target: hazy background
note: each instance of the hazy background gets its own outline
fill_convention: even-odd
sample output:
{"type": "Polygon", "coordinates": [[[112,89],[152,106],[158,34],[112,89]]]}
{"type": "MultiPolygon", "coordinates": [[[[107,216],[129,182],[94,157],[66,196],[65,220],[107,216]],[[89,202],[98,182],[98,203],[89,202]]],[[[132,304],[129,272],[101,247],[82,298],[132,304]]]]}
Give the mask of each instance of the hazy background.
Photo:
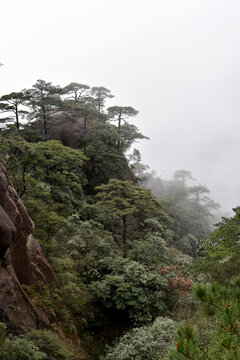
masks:
{"type": "Polygon", "coordinates": [[[0,3],[0,27],[1,33],[0,50],[0,60],[4,65],[0,70],[0,95],[30,87],[40,78],[58,85],[65,85],[73,81],[87,84],[91,86],[103,86],[109,88],[115,96],[110,105],[132,106],[141,112],[133,122],[150,140],[135,145],[142,152],[143,162],[148,164],[162,177],[169,178],[176,169],[190,170],[198,181],[210,188],[212,197],[222,204],[223,209],[228,211],[234,206],[240,205],[240,132],[240,0],[57,0],[8,0],[0,3]]]}

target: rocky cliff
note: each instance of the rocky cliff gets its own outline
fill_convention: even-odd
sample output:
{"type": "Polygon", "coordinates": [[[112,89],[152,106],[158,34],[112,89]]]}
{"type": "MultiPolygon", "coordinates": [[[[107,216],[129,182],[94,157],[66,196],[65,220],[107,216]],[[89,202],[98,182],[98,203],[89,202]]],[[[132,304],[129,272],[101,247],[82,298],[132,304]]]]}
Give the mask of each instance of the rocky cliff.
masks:
{"type": "Polygon", "coordinates": [[[31,287],[37,292],[43,285],[51,289],[58,287],[58,282],[51,267],[43,253],[41,248],[32,235],[34,228],[34,224],[28,215],[23,203],[10,183],[5,168],[0,161],[0,321],[6,322],[10,328],[16,330],[27,331],[36,328],[49,326],[49,319],[42,309],[36,306],[36,305],[24,289],[31,287]]]}
{"type": "MultiPolygon", "coordinates": [[[[55,123],[51,123],[52,131],[51,137],[50,138],[54,140],[59,140],[61,141],[63,145],[71,147],[76,149],[81,147],[81,143],[82,139],[85,134],[85,132],[89,130],[91,127],[89,124],[89,120],[86,125],[86,129],[85,130],[84,124],[84,120],[83,118],[79,118],[73,121],[69,121],[65,122],[57,121],[55,123]]],[[[56,118],[59,113],[58,113],[54,115],[56,118]]]]}

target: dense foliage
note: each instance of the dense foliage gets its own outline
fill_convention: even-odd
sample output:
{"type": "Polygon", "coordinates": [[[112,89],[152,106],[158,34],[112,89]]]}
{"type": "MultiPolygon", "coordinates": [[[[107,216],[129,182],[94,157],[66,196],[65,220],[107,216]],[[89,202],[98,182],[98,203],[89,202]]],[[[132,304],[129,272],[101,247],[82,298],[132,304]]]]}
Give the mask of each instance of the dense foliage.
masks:
{"type": "Polygon", "coordinates": [[[135,140],[146,138],[128,120],[139,112],[130,106],[111,106],[105,109],[106,100],[114,98],[109,89],[102,87],[94,87],[74,82],[62,88],[39,79],[31,88],[2,96],[0,100],[1,121],[0,144],[0,159],[5,165],[13,185],[21,197],[36,225],[35,235],[56,273],[61,284],[61,288],[52,293],[44,285],[39,290],[28,286],[23,287],[35,304],[46,312],[51,322],[50,328],[34,330],[27,334],[12,334],[5,324],[0,325],[0,357],[7,360],[44,359],[74,360],[87,358],[81,351],[83,346],[90,359],[119,360],[132,359],[166,360],[171,355],[172,359],[237,359],[239,355],[239,280],[229,280],[239,273],[239,208],[235,209],[235,216],[231,219],[223,218],[213,234],[214,212],[220,206],[208,197],[209,191],[204,185],[189,186],[189,182],[194,180],[190,171],[176,170],[172,180],[164,180],[147,173],[138,150],[130,151],[135,140]],[[206,321],[201,310],[201,303],[209,317],[206,321]],[[193,286],[200,305],[191,293],[193,286]],[[177,350],[169,350],[177,340],[177,350]]]}
{"type": "Polygon", "coordinates": [[[178,331],[178,340],[176,346],[176,351],[172,353],[171,359],[185,359],[202,360],[213,359],[220,360],[227,359],[236,360],[240,358],[240,327],[240,300],[239,296],[240,286],[240,278],[236,278],[228,287],[220,286],[217,284],[213,284],[206,286],[196,286],[196,295],[202,303],[206,314],[211,322],[211,326],[208,325],[208,333],[202,334],[197,327],[183,326],[178,331]]]}
{"type": "Polygon", "coordinates": [[[182,170],[177,170],[173,176],[173,180],[163,180],[151,174],[145,174],[144,186],[152,188],[153,192],[162,203],[168,208],[169,214],[173,220],[174,231],[173,242],[174,245],[183,252],[191,256],[195,257],[200,254],[202,243],[213,229],[213,224],[216,220],[216,210],[219,210],[220,205],[212,200],[207,196],[209,189],[202,185],[189,186],[188,181],[196,181],[194,180],[190,171],[182,170]]]}
{"type": "Polygon", "coordinates": [[[122,336],[112,348],[108,348],[105,357],[101,358],[104,360],[150,360],[159,359],[166,355],[169,349],[175,340],[175,332],[176,324],[173,320],[166,318],[160,317],[155,320],[153,324],[145,327],[137,328],[130,332],[122,336]]]}

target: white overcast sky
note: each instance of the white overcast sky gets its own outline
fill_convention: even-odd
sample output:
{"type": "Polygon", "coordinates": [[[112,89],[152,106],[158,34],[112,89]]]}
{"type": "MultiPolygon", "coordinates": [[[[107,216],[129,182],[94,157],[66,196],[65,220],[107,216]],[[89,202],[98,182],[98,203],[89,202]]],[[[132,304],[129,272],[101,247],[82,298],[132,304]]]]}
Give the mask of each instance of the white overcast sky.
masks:
{"type": "Polygon", "coordinates": [[[141,112],[133,121],[145,135],[150,136],[150,141],[143,141],[135,146],[140,149],[144,162],[164,177],[168,177],[177,169],[184,169],[192,171],[195,178],[201,183],[209,187],[213,198],[221,203],[225,211],[240,204],[240,64],[240,0],[40,0],[9,0],[1,2],[0,9],[0,60],[4,65],[0,70],[0,95],[30,87],[38,79],[50,81],[57,85],[65,85],[73,81],[87,84],[91,86],[103,86],[109,88],[115,96],[110,105],[132,106],[141,112]]]}

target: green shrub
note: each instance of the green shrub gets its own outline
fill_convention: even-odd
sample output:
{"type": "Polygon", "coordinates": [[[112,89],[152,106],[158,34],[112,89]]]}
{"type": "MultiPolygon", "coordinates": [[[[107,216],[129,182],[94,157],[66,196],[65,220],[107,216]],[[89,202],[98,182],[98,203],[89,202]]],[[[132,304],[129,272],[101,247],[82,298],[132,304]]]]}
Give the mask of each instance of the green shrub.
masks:
{"type": "Polygon", "coordinates": [[[52,332],[44,330],[34,330],[24,336],[26,339],[31,341],[32,342],[42,351],[47,354],[47,360],[73,360],[74,356],[73,352],[69,350],[67,346],[63,343],[57,335],[52,333],[52,332]]]}
{"type": "Polygon", "coordinates": [[[143,238],[145,239],[133,241],[131,245],[130,244],[131,249],[129,252],[129,256],[134,260],[139,262],[149,267],[152,265],[156,267],[156,265],[160,265],[165,259],[166,255],[166,242],[159,236],[155,233],[156,234],[149,233],[148,235],[143,238]]]}
{"type": "Polygon", "coordinates": [[[156,271],[150,271],[143,265],[129,259],[122,259],[120,258],[115,260],[111,274],[107,274],[102,280],[94,282],[89,286],[89,290],[95,299],[104,305],[105,308],[115,310],[124,311],[131,321],[139,325],[148,323],[157,317],[167,313],[171,306],[171,302],[169,298],[169,290],[167,277],[163,274],[161,274],[156,271]]]}
{"type": "Polygon", "coordinates": [[[121,337],[115,345],[114,347],[110,348],[108,347],[105,357],[102,357],[102,360],[156,360],[160,359],[167,354],[168,350],[174,341],[174,336],[176,325],[174,321],[167,318],[159,317],[155,321],[151,326],[147,326],[139,328],[137,328],[121,337]]]}
{"type": "Polygon", "coordinates": [[[46,354],[38,349],[39,348],[27,339],[15,337],[11,337],[7,339],[6,340],[0,350],[0,359],[3,360],[39,360],[48,359],[46,354]]]}

